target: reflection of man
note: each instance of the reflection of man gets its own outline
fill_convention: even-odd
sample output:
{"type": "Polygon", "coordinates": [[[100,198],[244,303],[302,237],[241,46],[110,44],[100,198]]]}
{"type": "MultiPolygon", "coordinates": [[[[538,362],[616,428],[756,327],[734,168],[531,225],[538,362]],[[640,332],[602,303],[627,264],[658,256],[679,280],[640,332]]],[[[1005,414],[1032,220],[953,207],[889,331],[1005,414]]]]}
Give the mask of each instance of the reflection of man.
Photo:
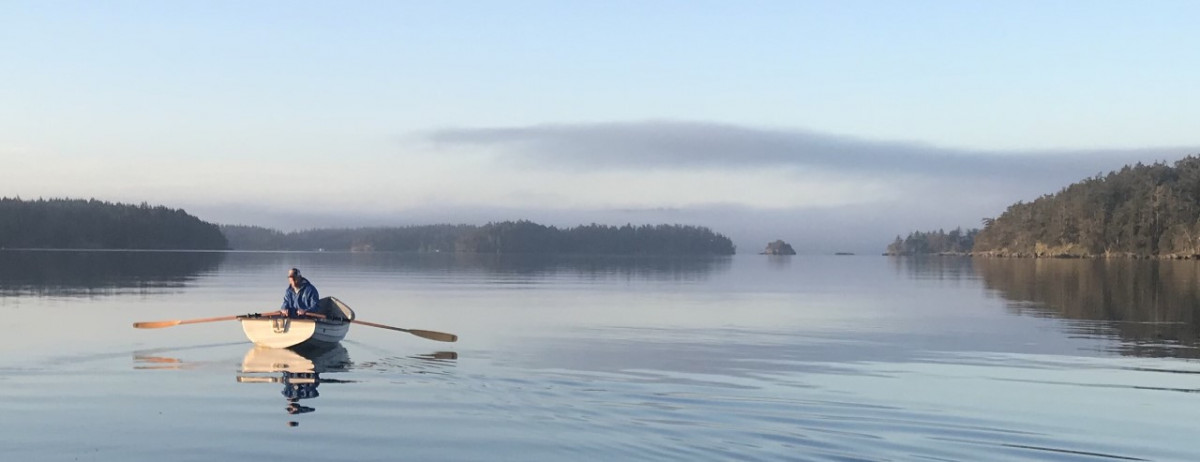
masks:
{"type": "Polygon", "coordinates": [[[305,399],[315,398],[319,396],[317,389],[319,382],[319,377],[317,373],[299,373],[285,372],[283,379],[285,386],[282,394],[290,400],[305,399]],[[303,381],[299,383],[293,383],[292,381],[297,379],[302,379],[303,381]]]}
{"type": "Polygon", "coordinates": [[[299,404],[299,400],[319,397],[319,392],[316,390],[320,380],[318,373],[300,373],[284,372],[283,381],[284,387],[281,393],[288,401],[288,406],[285,408],[289,414],[300,414],[314,411],[314,408],[299,404]],[[301,379],[300,383],[293,383],[297,379],[301,379]]]}
{"type": "Polygon", "coordinates": [[[285,292],[280,312],[290,317],[304,317],[307,312],[317,313],[319,306],[319,294],[317,289],[304,277],[297,268],[291,268],[288,274],[289,285],[285,292]]]}
{"type": "Polygon", "coordinates": [[[289,405],[284,409],[290,414],[300,414],[314,411],[315,409],[311,407],[300,405],[297,400],[289,400],[289,405]]]}

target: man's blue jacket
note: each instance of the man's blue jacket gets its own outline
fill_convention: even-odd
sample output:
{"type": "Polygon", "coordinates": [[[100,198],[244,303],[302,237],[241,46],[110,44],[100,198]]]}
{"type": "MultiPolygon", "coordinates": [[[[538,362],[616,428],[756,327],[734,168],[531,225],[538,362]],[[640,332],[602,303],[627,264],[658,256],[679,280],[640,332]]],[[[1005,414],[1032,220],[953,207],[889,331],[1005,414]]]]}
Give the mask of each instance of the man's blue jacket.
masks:
{"type": "Polygon", "coordinates": [[[296,316],[299,309],[309,312],[317,313],[319,309],[319,294],[317,288],[304,278],[298,291],[293,289],[290,285],[286,288],[281,308],[287,310],[289,316],[296,316]]]}

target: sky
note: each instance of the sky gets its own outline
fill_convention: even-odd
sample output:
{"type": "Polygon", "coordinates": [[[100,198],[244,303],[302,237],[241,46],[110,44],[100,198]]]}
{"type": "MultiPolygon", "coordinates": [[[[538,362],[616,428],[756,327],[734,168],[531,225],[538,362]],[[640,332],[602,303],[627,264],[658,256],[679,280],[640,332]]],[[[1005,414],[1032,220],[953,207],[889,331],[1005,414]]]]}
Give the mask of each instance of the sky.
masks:
{"type": "Polygon", "coordinates": [[[206,221],[294,230],[322,227],[396,226],[526,219],[549,225],[673,223],[706,226],[733,239],[740,253],[758,252],[771,240],[784,239],[802,253],[879,252],[896,237],[917,230],[975,228],[1016,202],[1032,200],[1078,181],[1139,162],[1171,162],[1200,152],[1200,33],[1195,30],[1200,1],[1017,0],[993,1],[503,1],[311,1],[0,1],[0,197],[86,198],[182,208],[206,221]]]}

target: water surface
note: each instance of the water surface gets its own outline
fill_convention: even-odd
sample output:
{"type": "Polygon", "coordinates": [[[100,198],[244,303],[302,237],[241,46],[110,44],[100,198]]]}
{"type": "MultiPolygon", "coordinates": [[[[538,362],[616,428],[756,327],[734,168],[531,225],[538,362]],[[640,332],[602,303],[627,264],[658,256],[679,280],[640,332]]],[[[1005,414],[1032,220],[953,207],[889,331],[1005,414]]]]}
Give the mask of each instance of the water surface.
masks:
{"type": "Polygon", "coordinates": [[[0,307],[8,337],[0,346],[0,447],[10,460],[238,460],[285,457],[290,460],[1036,460],[1196,460],[1200,381],[1197,347],[1197,263],[1099,260],[903,259],[868,256],[739,256],[713,259],[515,258],[403,254],[0,251],[0,307]],[[234,321],[135,331],[133,321],[213,317],[276,309],[289,267],[301,267],[323,293],[350,303],[363,321],[458,333],[459,343],[440,343],[393,331],[356,326],[337,348],[311,351],[262,351],[249,344],[234,321]]]}

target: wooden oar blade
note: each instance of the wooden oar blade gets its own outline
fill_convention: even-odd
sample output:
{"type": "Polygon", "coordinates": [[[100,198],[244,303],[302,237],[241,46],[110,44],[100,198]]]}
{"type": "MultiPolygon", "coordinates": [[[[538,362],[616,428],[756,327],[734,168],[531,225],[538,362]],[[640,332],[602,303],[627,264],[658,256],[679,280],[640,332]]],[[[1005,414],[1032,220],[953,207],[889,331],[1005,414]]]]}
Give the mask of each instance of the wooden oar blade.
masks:
{"type": "Polygon", "coordinates": [[[145,329],[162,328],[175,326],[180,324],[181,320],[171,320],[167,321],[138,322],[133,323],[133,327],[138,328],[145,329]]]}
{"type": "Polygon", "coordinates": [[[407,329],[386,325],[363,321],[355,319],[349,322],[380,328],[409,333],[421,337],[437,341],[448,342],[456,342],[458,338],[457,335],[446,333],[433,331],[414,329],[407,329]]]}
{"type": "Polygon", "coordinates": [[[414,335],[432,340],[444,342],[457,342],[457,336],[453,334],[433,331],[410,329],[408,332],[414,335]]]}

